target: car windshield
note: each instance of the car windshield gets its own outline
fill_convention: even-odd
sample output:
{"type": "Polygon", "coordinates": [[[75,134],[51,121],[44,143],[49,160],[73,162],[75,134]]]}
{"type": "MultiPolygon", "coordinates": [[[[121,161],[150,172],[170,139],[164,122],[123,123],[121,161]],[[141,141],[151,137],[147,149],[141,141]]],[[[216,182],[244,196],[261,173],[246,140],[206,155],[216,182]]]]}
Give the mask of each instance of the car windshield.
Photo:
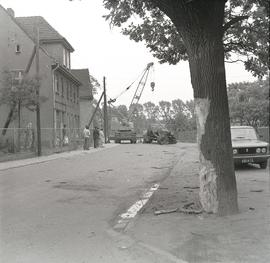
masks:
{"type": "Polygon", "coordinates": [[[251,128],[232,128],[231,130],[231,134],[232,140],[240,140],[242,139],[253,140],[257,139],[257,136],[255,130],[251,128]]]}

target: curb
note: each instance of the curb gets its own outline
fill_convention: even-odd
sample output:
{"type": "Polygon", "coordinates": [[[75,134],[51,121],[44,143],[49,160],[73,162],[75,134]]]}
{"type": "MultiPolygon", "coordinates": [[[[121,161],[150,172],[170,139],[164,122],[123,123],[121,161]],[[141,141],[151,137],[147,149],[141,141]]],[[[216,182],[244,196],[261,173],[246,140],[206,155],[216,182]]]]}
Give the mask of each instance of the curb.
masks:
{"type": "Polygon", "coordinates": [[[60,153],[56,153],[51,155],[38,157],[30,158],[26,159],[18,160],[3,162],[0,163],[0,171],[3,171],[11,169],[23,167],[38,164],[47,162],[59,159],[76,156],[84,155],[86,154],[90,154],[101,151],[118,146],[117,144],[107,144],[106,146],[102,148],[92,149],[87,151],[85,150],[79,150],[66,152],[60,153]]]}

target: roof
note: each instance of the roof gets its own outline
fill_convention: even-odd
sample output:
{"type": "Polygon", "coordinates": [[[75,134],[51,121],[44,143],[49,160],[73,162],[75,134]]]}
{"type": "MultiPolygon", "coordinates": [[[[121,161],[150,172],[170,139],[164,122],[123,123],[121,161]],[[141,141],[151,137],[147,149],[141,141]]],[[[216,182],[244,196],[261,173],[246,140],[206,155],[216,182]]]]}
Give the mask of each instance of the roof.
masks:
{"type": "Polygon", "coordinates": [[[60,34],[42,17],[40,16],[30,16],[28,17],[16,17],[15,19],[18,23],[33,40],[35,40],[35,27],[36,25],[39,29],[39,34],[40,42],[43,43],[61,42],[69,51],[73,52],[74,50],[70,43],[60,34]]]}
{"type": "Polygon", "coordinates": [[[71,72],[82,84],[82,85],[80,88],[80,98],[85,99],[93,100],[92,89],[92,83],[91,85],[89,70],[87,69],[72,69],[71,72]]]}
{"type": "Polygon", "coordinates": [[[59,64],[54,64],[53,66],[52,64],[52,69],[53,69],[61,73],[70,80],[76,85],[78,86],[82,86],[82,82],[70,71],[72,70],[68,70],[66,67],[59,64]]]}

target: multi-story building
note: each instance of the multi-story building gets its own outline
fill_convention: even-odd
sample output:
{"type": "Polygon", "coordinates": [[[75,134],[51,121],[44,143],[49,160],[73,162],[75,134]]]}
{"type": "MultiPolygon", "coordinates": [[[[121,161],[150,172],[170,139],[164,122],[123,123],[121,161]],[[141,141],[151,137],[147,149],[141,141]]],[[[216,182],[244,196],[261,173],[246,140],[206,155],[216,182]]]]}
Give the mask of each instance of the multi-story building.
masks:
{"type": "MultiPolygon", "coordinates": [[[[42,137],[42,143],[51,146],[61,139],[63,126],[74,130],[80,128],[80,88],[82,84],[78,77],[71,71],[71,54],[74,50],[70,43],[51,26],[44,18],[39,16],[29,17],[16,17],[12,9],[5,9],[0,4],[0,24],[5,26],[0,26],[0,90],[4,84],[3,80],[5,71],[16,72],[15,75],[24,76],[26,75],[34,77],[37,71],[36,66],[35,53],[36,39],[39,38],[39,59],[40,97],[45,98],[40,105],[42,137]]],[[[36,115],[34,111],[30,111],[25,108],[20,108],[20,118],[13,117],[9,127],[26,127],[30,121],[35,128],[36,122],[36,115]]],[[[0,105],[0,128],[3,128],[10,112],[10,106],[6,105],[0,105]]],[[[91,89],[89,95],[88,100],[92,99],[91,89]]],[[[4,141],[3,135],[0,135],[4,141]]]]}
{"type": "MultiPolygon", "coordinates": [[[[72,69],[71,71],[74,76],[78,79],[79,79],[82,84],[79,91],[80,109],[80,127],[84,129],[85,125],[89,124],[89,122],[94,110],[92,100],[93,102],[92,85],[90,79],[89,69],[72,69]]],[[[93,121],[90,126],[90,128],[93,128],[93,121]]]]}

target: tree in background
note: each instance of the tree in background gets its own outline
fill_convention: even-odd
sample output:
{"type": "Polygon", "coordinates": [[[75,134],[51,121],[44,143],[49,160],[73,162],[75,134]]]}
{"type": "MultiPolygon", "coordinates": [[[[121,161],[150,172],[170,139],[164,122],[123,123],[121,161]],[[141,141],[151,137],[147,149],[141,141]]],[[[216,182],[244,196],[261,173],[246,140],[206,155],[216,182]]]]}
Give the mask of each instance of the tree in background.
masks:
{"type": "Polygon", "coordinates": [[[269,77],[265,80],[261,80],[254,82],[247,82],[235,83],[228,85],[228,92],[231,122],[236,123],[242,125],[248,125],[256,127],[261,126],[269,126],[269,77]]]}
{"type": "Polygon", "coordinates": [[[146,117],[144,113],[144,108],[142,104],[136,103],[138,104],[130,105],[129,111],[130,119],[130,120],[134,125],[134,129],[137,134],[141,134],[142,135],[147,126],[147,122],[146,117]]]}
{"type": "Polygon", "coordinates": [[[268,44],[267,38],[268,32],[269,4],[267,0],[177,0],[103,0],[104,6],[110,11],[106,18],[114,26],[123,27],[123,33],[136,41],[144,41],[146,45],[160,62],[175,64],[182,60],[188,60],[189,62],[197,122],[198,141],[200,153],[200,197],[203,208],[206,212],[213,212],[222,215],[234,213],[238,211],[236,183],[232,155],[229,113],[224,61],[225,59],[234,59],[232,52],[248,57],[245,63],[246,68],[256,75],[262,76],[269,68],[267,56],[268,44]],[[138,18],[137,22],[134,18],[138,18]]]}
{"type": "Polygon", "coordinates": [[[90,84],[91,86],[92,92],[94,95],[97,94],[97,93],[100,88],[100,84],[97,79],[90,74],[89,76],[90,80],[90,84]]]}
{"type": "Polygon", "coordinates": [[[37,100],[38,98],[40,103],[44,102],[48,99],[44,96],[40,96],[37,98],[36,90],[39,84],[39,80],[35,77],[25,76],[27,77],[20,76],[18,79],[18,76],[14,76],[19,72],[5,71],[3,79],[3,87],[0,91],[0,106],[3,105],[9,106],[10,110],[6,120],[2,131],[2,135],[5,135],[11,121],[19,118],[20,112],[22,108],[26,108],[31,111],[35,111],[36,109],[37,100]]]}
{"type": "Polygon", "coordinates": [[[146,115],[146,118],[152,122],[153,123],[155,123],[157,121],[158,117],[158,107],[152,102],[150,101],[143,104],[144,111],[146,115]]]}

